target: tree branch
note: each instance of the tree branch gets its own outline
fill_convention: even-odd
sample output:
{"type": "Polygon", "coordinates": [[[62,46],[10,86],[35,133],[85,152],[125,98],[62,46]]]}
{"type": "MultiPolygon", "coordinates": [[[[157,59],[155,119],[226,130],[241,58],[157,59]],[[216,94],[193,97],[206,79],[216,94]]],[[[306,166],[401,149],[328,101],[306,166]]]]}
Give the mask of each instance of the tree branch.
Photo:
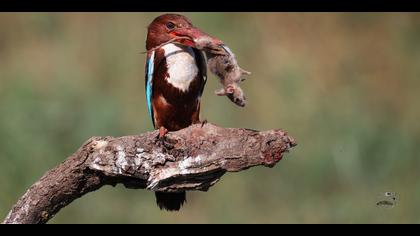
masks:
{"type": "Polygon", "coordinates": [[[3,224],[18,223],[45,223],[55,215],[59,210],[78,198],[89,192],[94,191],[105,185],[115,185],[120,183],[129,188],[143,188],[154,191],[178,192],[176,191],[195,190],[206,191],[219,180],[224,173],[241,171],[257,165],[272,167],[282,158],[282,154],[297,144],[282,130],[273,130],[262,132],[246,129],[221,128],[211,124],[193,125],[180,131],[168,133],[163,142],[157,139],[158,131],[151,132],[136,136],[114,137],[94,137],[90,139],[75,153],[56,167],[48,172],[25,193],[12,209],[4,221],[3,224]]]}

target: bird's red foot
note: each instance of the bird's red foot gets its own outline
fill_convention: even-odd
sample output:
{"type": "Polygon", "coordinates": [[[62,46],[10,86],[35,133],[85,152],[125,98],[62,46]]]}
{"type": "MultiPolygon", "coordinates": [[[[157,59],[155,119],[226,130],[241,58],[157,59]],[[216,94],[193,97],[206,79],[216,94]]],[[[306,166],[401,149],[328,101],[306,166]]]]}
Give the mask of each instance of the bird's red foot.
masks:
{"type": "Polygon", "coordinates": [[[159,139],[161,139],[165,137],[165,136],[168,132],[168,130],[164,127],[163,126],[159,128],[159,139]]]}

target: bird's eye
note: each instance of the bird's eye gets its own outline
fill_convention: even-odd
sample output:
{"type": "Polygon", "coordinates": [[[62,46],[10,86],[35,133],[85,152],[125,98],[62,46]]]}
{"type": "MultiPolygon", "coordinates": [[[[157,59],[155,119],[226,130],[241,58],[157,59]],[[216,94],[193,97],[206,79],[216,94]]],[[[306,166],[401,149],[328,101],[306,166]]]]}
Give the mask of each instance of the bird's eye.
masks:
{"type": "Polygon", "coordinates": [[[175,24],[173,22],[170,22],[166,23],[166,25],[167,29],[171,30],[175,28],[175,24]]]}

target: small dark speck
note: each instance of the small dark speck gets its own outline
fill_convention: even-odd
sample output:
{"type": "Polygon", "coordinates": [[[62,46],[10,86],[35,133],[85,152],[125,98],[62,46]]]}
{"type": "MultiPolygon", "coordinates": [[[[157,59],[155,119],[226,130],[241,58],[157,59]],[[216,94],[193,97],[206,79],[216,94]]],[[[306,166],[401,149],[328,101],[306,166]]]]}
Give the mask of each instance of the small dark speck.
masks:
{"type": "Polygon", "coordinates": [[[381,201],[376,204],[376,205],[380,206],[381,205],[393,206],[394,204],[392,202],[384,200],[385,201],[381,201]]]}

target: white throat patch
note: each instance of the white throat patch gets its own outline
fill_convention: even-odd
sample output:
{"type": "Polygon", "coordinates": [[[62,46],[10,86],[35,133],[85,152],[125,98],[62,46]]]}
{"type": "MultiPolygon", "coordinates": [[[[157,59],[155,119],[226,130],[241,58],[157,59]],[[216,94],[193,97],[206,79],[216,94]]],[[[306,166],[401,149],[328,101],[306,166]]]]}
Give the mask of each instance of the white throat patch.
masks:
{"type": "Polygon", "coordinates": [[[187,91],[191,82],[193,81],[198,73],[198,68],[195,61],[195,55],[193,51],[190,47],[185,46],[177,45],[171,43],[164,46],[163,47],[165,53],[166,61],[168,68],[168,76],[167,81],[173,86],[179,89],[183,92],[187,91]]]}

